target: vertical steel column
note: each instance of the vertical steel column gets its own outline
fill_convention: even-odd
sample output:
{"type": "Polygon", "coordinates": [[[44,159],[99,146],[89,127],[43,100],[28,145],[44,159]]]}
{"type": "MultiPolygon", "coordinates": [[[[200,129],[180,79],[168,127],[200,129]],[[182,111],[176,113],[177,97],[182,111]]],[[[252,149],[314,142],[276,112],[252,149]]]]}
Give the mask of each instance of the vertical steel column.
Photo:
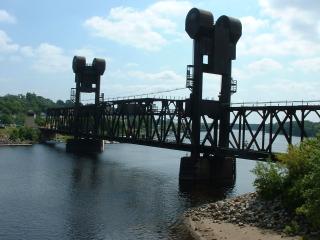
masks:
{"type": "Polygon", "coordinates": [[[99,116],[100,108],[99,110],[100,96],[100,76],[98,76],[97,79],[95,93],[95,105],[94,122],[94,130],[93,132],[97,137],[98,133],[100,119],[99,116]]]}
{"type": "Polygon", "coordinates": [[[80,80],[77,72],[75,75],[76,81],[76,94],[74,110],[74,114],[73,129],[73,134],[75,139],[78,139],[79,137],[79,122],[80,124],[79,117],[80,99],[80,80]]]}
{"type": "Polygon", "coordinates": [[[193,41],[194,46],[193,53],[194,74],[194,78],[193,89],[191,96],[191,110],[192,128],[191,141],[192,147],[191,154],[191,158],[196,159],[199,157],[200,151],[200,134],[201,116],[200,118],[201,112],[200,107],[202,99],[202,94],[203,72],[203,55],[201,49],[201,42],[199,38],[193,41]]]}
{"type": "Polygon", "coordinates": [[[229,60],[227,65],[227,69],[226,73],[222,75],[221,86],[220,100],[221,108],[221,118],[220,122],[219,141],[219,147],[222,147],[227,148],[229,145],[229,138],[230,118],[230,114],[229,109],[231,101],[231,60],[229,60]]]}
{"type": "Polygon", "coordinates": [[[181,144],[181,128],[182,130],[181,125],[182,117],[181,117],[183,109],[183,103],[181,101],[177,101],[176,104],[178,116],[177,131],[177,143],[180,144],[181,144]]]}

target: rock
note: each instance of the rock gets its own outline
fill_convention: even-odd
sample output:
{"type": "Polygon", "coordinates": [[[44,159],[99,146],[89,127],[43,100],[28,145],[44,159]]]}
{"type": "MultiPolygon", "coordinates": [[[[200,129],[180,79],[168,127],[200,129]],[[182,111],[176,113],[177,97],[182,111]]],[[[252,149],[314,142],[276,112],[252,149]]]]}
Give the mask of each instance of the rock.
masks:
{"type": "MultiPolygon", "coordinates": [[[[199,221],[204,217],[210,218],[213,222],[220,223],[220,221],[228,222],[236,224],[241,227],[247,225],[271,229],[279,231],[283,231],[286,225],[290,225],[291,221],[294,220],[301,226],[301,232],[305,233],[310,231],[308,228],[307,222],[299,216],[291,216],[286,210],[282,208],[280,200],[276,199],[272,201],[264,201],[258,197],[259,196],[255,193],[244,194],[244,195],[204,205],[198,208],[193,209],[187,212],[185,216],[190,217],[194,221],[199,221]]],[[[320,234],[317,232],[313,232],[313,234],[320,234]]]]}
{"type": "Polygon", "coordinates": [[[193,218],[192,216],[192,221],[200,221],[200,219],[198,217],[194,216],[193,218]]]}

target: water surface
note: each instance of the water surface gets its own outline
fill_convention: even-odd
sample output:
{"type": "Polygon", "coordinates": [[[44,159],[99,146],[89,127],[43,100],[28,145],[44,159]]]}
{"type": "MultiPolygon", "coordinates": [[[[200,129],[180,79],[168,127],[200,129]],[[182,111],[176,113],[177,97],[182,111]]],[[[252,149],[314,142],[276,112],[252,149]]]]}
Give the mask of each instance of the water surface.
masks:
{"type": "Polygon", "coordinates": [[[218,199],[253,191],[252,183],[254,178],[250,171],[255,165],[255,161],[243,160],[237,160],[237,179],[235,187],[231,189],[218,189],[206,186],[189,186],[179,185],[178,179],[180,158],[186,155],[185,152],[127,144],[113,144],[107,145],[104,153],[93,155],[66,154],[64,143],[54,145],[35,145],[31,147],[0,147],[0,239],[12,240],[21,239],[63,239],[181,239],[186,238],[178,231],[174,230],[179,221],[181,214],[190,207],[218,199]]]}

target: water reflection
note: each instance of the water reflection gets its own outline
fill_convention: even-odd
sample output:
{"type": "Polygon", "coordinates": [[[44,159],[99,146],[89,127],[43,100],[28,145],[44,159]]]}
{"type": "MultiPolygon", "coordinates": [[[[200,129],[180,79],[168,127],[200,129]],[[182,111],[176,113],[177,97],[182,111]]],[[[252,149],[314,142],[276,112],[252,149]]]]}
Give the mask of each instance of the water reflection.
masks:
{"type": "Polygon", "coordinates": [[[179,221],[183,212],[190,207],[250,190],[252,178],[246,179],[251,163],[242,161],[239,174],[235,186],[226,186],[222,188],[212,185],[200,184],[184,184],[178,181],[180,158],[186,153],[177,151],[125,144],[107,145],[105,153],[94,155],[84,155],[66,154],[64,144],[57,144],[56,146],[38,145],[28,148],[0,148],[0,239],[10,239],[84,239],[182,239],[179,221]]]}
{"type": "Polygon", "coordinates": [[[72,177],[72,189],[81,189],[82,187],[81,183],[82,181],[87,184],[89,182],[91,187],[95,187],[95,186],[97,182],[97,173],[99,166],[100,161],[97,155],[98,154],[74,154],[76,158],[73,162],[73,166],[71,175],[72,177]]]}
{"type": "Polygon", "coordinates": [[[191,206],[199,205],[200,204],[223,199],[230,195],[234,189],[234,185],[226,184],[217,184],[210,182],[193,182],[179,181],[179,191],[181,196],[190,201],[191,206]]]}

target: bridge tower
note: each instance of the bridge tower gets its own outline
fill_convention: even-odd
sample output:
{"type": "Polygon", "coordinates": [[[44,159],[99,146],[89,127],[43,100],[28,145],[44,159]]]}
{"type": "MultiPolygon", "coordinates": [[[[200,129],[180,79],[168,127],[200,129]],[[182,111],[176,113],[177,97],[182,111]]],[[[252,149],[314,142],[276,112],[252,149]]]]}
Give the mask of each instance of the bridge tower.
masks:
{"type": "Polygon", "coordinates": [[[182,158],[180,166],[180,180],[191,180],[213,178],[216,180],[229,181],[234,179],[235,163],[235,159],[227,157],[217,151],[214,156],[200,156],[200,149],[201,117],[201,112],[205,106],[202,100],[203,77],[203,73],[217,74],[222,76],[221,81],[221,88],[219,98],[214,110],[219,117],[219,136],[217,141],[219,149],[228,148],[229,144],[229,134],[230,114],[228,110],[231,101],[232,87],[234,83],[231,76],[231,68],[232,62],[236,57],[236,45],[242,33],[242,26],[240,20],[226,16],[220,16],[214,25],[214,18],[211,12],[194,8],[187,14],[185,25],[185,29],[191,39],[193,39],[193,65],[189,65],[187,69],[187,86],[191,89],[190,100],[191,110],[192,130],[191,143],[192,145],[191,156],[182,158]],[[207,62],[203,62],[206,55],[207,62]]]}
{"type": "Polygon", "coordinates": [[[80,116],[81,98],[81,93],[94,93],[94,103],[95,107],[93,120],[94,122],[93,135],[97,135],[99,126],[99,106],[101,97],[100,94],[100,89],[101,77],[104,73],[106,64],[104,59],[94,58],[91,65],[86,64],[86,60],[85,57],[79,56],[74,56],[72,66],[75,76],[76,88],[71,90],[71,98],[74,103],[74,119],[73,132],[74,138],[67,141],[66,149],[70,152],[102,152],[104,149],[104,145],[103,140],[90,138],[81,138],[80,116]]]}

